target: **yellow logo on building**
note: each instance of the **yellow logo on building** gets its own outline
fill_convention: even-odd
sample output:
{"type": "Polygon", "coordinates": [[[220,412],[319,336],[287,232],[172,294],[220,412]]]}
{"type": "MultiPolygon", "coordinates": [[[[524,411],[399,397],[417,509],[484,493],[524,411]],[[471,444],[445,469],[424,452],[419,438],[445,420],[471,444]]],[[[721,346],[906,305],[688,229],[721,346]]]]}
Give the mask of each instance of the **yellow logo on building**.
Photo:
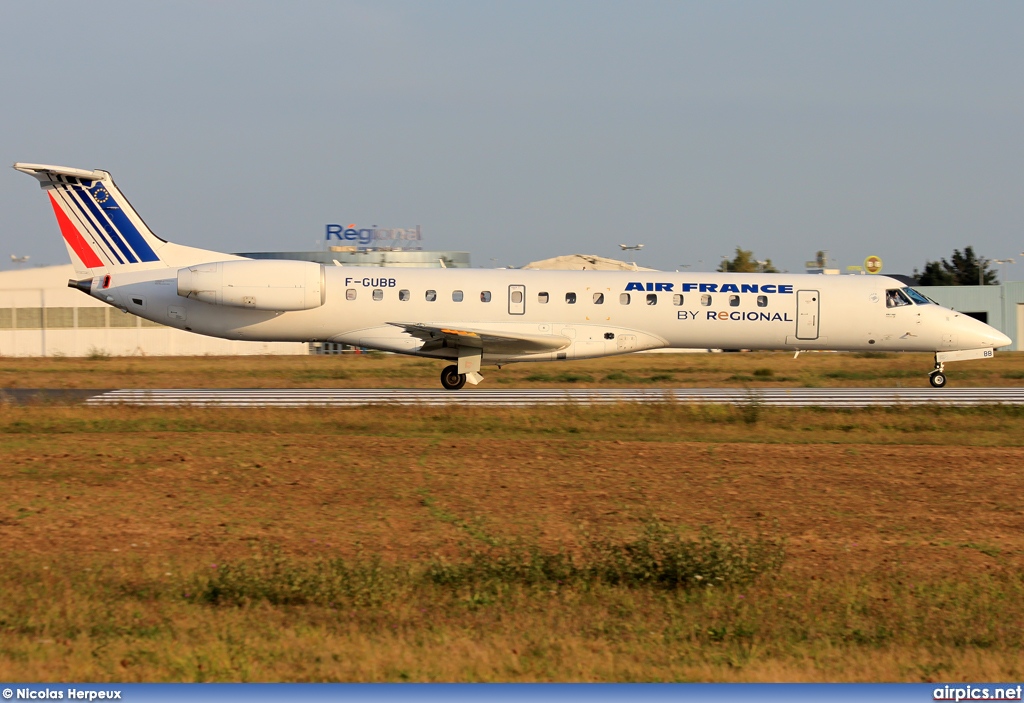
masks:
{"type": "Polygon", "coordinates": [[[864,262],[864,269],[870,274],[878,274],[882,269],[882,261],[880,257],[872,255],[866,258],[864,262]]]}

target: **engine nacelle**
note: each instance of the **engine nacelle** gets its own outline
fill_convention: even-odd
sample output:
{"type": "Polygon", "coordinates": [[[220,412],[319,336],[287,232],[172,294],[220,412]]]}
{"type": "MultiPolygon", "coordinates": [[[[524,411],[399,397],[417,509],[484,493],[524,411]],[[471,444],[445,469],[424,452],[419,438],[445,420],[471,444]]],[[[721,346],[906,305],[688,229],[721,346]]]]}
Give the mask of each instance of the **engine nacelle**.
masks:
{"type": "Polygon", "coordinates": [[[213,304],[267,311],[295,311],[315,308],[323,305],[326,295],[324,266],[313,262],[285,260],[239,260],[201,264],[177,270],[177,295],[213,304]]]}

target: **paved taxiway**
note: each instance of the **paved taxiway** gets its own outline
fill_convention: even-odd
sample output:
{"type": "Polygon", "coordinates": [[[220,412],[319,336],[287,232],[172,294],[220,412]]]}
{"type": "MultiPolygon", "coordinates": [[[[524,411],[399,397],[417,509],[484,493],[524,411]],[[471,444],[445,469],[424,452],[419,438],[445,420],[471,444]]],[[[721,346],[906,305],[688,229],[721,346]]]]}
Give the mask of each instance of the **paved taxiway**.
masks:
{"type": "Polygon", "coordinates": [[[436,389],[162,389],[82,390],[26,389],[0,390],[0,402],[72,402],[93,405],[178,406],[186,405],[255,407],[262,406],[298,407],[303,406],[357,406],[370,404],[508,406],[574,404],[584,405],[620,403],[762,404],[768,406],[862,407],[936,404],[961,406],[1003,404],[1024,405],[1024,388],[857,388],[727,388],[723,389],[684,388],[680,389],[470,389],[455,392],[436,389]]]}

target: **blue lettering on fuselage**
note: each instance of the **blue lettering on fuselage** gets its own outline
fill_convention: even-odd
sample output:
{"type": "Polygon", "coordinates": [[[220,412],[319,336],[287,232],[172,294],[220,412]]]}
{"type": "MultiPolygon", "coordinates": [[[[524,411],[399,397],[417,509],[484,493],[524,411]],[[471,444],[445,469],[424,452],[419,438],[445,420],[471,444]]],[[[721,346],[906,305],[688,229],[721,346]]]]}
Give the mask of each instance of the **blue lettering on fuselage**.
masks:
{"type": "MultiPolygon", "coordinates": [[[[793,319],[789,316],[788,312],[784,313],[757,312],[753,311],[746,312],[736,311],[706,311],[706,320],[742,321],[793,322],[793,319]]],[[[677,319],[689,319],[684,316],[677,319]]]]}
{"type": "MultiPolygon", "coordinates": [[[[790,294],[794,293],[792,285],[778,284],[758,284],[742,283],[738,284],[728,283],[723,284],[711,283],[681,283],[679,290],[684,293],[689,292],[714,293],[753,293],[790,294]]],[[[628,282],[624,291],[665,292],[673,292],[675,284],[666,282],[628,282]]]]}
{"type": "Polygon", "coordinates": [[[666,292],[673,292],[674,283],[658,282],[649,282],[645,283],[637,282],[629,282],[626,287],[626,291],[666,292]]]}

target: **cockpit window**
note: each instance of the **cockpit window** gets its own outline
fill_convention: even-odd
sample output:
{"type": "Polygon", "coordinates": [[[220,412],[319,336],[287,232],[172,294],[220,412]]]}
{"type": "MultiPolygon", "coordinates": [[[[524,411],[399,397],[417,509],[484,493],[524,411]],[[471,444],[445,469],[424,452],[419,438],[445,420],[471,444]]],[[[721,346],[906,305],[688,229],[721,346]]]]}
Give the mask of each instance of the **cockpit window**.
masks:
{"type": "Polygon", "coordinates": [[[892,308],[911,305],[911,301],[903,291],[899,289],[890,289],[886,291],[886,308],[892,308]]]}
{"type": "Polygon", "coordinates": [[[921,305],[932,303],[924,295],[909,287],[906,287],[902,289],[904,293],[912,299],[914,303],[921,305]]]}

